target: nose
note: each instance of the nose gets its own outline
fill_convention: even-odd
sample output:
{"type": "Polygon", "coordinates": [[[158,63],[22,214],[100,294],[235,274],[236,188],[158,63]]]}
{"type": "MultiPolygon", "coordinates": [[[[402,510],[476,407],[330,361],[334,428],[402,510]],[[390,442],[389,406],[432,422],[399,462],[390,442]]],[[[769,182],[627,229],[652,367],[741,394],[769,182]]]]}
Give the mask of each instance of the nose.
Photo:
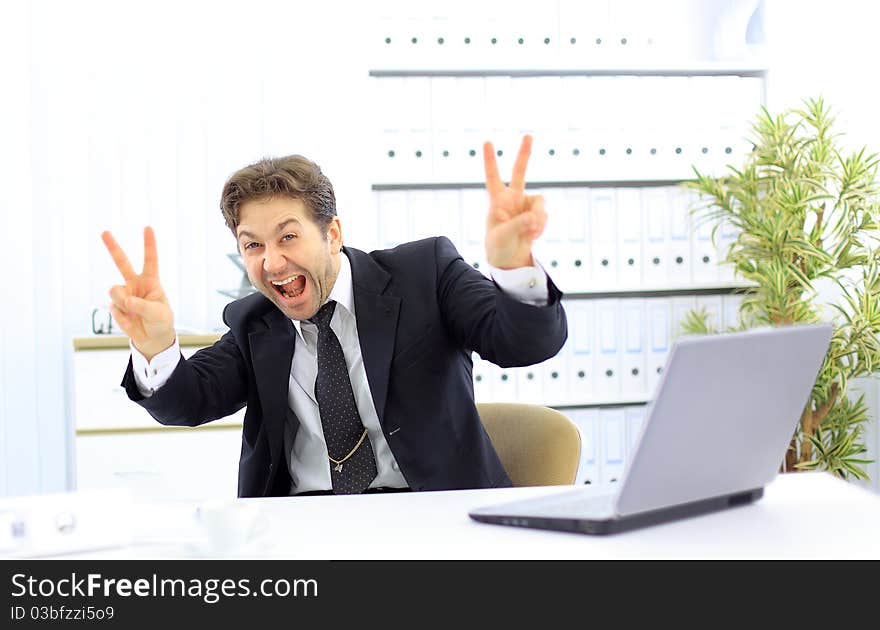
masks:
{"type": "Polygon", "coordinates": [[[286,261],[280,249],[271,245],[266,245],[263,262],[263,268],[266,273],[271,276],[281,271],[283,271],[286,265],[286,261]]]}

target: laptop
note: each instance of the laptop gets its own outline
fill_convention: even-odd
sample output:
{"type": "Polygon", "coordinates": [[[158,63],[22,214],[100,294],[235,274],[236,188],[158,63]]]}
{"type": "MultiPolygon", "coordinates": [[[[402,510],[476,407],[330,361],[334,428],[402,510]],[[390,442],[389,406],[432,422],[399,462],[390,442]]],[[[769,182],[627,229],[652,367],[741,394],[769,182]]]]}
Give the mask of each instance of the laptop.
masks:
{"type": "Polygon", "coordinates": [[[556,494],[474,509],[468,515],[477,522],[594,534],[611,534],[751,503],[763,496],[764,486],[775,478],[827,352],[832,334],[831,324],[810,324],[768,328],[714,335],[681,337],[673,344],[654,397],[648,407],[635,447],[620,481],[602,495],[596,492],[605,488],[585,487],[556,494]]]}

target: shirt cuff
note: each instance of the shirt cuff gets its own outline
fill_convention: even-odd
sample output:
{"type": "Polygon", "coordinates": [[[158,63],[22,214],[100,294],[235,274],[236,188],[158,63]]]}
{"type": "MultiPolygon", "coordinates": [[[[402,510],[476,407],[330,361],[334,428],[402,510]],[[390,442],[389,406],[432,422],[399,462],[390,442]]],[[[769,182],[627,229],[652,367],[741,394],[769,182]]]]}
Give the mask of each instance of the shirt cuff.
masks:
{"type": "Polygon", "coordinates": [[[149,362],[135,347],[130,341],[130,346],[132,358],[132,366],[136,385],[142,396],[149,397],[167,382],[180,359],[180,346],[176,336],[174,343],[167,349],[156,355],[149,362]]]}
{"type": "Polygon", "coordinates": [[[490,264],[489,268],[492,278],[504,292],[521,302],[535,306],[546,306],[549,301],[549,292],[546,272],[536,259],[535,265],[531,266],[505,270],[494,268],[490,264]]]}

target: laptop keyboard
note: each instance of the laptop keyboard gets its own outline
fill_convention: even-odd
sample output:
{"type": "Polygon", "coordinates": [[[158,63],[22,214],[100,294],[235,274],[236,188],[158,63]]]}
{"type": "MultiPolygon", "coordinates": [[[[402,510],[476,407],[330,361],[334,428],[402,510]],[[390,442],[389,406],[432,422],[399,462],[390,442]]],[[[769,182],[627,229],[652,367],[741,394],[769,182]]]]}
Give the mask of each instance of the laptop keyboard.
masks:
{"type": "Polygon", "coordinates": [[[590,515],[612,513],[614,510],[614,501],[615,495],[602,495],[604,496],[582,497],[575,497],[569,496],[563,501],[561,500],[548,505],[542,509],[542,513],[547,516],[554,516],[563,517],[568,516],[577,517],[585,515],[590,515]]]}
{"type": "MultiPolygon", "coordinates": [[[[513,516],[520,516],[572,518],[577,518],[585,516],[593,517],[599,515],[605,516],[614,514],[614,504],[615,494],[587,495],[580,491],[523,500],[500,505],[492,506],[488,511],[494,514],[503,514],[513,516]]],[[[478,510],[483,512],[488,510],[478,510]]]]}

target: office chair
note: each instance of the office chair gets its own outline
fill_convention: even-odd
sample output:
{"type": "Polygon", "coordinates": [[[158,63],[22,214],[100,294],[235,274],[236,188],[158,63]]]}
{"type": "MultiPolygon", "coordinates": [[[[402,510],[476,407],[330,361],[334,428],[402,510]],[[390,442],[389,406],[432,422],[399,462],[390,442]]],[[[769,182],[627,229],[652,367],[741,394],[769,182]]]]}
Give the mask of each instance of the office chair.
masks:
{"type": "Polygon", "coordinates": [[[559,411],[543,406],[515,403],[478,403],[477,408],[481,420],[505,469],[515,486],[565,485],[574,483],[579,463],[581,445],[580,434],[575,424],[559,411]]]}

